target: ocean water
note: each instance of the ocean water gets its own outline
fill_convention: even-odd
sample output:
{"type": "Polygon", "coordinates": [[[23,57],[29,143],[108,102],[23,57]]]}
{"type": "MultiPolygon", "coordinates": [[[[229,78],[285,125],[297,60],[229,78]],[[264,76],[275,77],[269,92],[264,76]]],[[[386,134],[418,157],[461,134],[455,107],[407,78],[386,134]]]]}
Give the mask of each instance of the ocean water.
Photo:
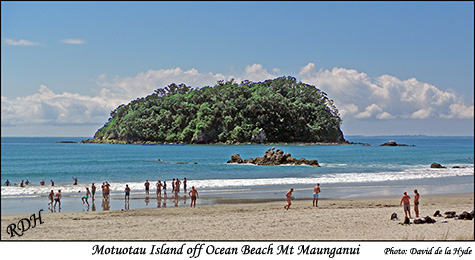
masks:
{"type": "MultiPolygon", "coordinates": [[[[107,180],[111,185],[112,197],[110,209],[124,208],[123,193],[126,183],[132,188],[130,208],[161,207],[166,200],[158,201],[154,195],[157,180],[166,181],[170,191],[172,178],[188,179],[188,187],[195,186],[200,193],[200,204],[221,203],[244,199],[273,200],[282,199],[286,191],[291,187],[295,189],[295,198],[309,199],[316,182],[321,184],[323,198],[351,198],[381,196],[399,196],[404,191],[412,192],[416,187],[421,194],[439,194],[473,192],[474,170],[474,137],[387,136],[379,137],[347,136],[346,140],[370,144],[370,146],[356,145],[137,145],[83,144],[78,142],[88,138],[45,138],[1,137],[1,188],[2,212],[29,212],[47,203],[47,195],[51,189],[61,189],[64,199],[63,211],[85,210],[80,199],[85,193],[85,187],[95,183],[98,188],[96,196],[100,196],[100,185],[107,180]],[[302,166],[265,166],[226,164],[233,154],[239,153],[244,160],[262,155],[271,147],[279,148],[297,158],[317,159],[322,167],[302,166]],[[416,146],[406,147],[386,147],[378,146],[390,140],[416,146]],[[145,196],[144,187],[145,179],[151,183],[150,196],[145,196]],[[444,169],[431,169],[430,166],[434,161],[448,167],[444,169]],[[26,179],[31,183],[24,188],[15,185],[26,179]],[[78,177],[79,185],[73,185],[73,177],[78,177]],[[3,186],[7,179],[13,184],[9,187],[3,186]],[[41,180],[45,181],[45,186],[38,185],[41,180]],[[71,141],[76,143],[64,143],[60,141],[71,141]],[[53,179],[56,186],[50,186],[53,179]]],[[[179,203],[168,201],[170,205],[181,206],[187,203],[183,192],[179,203]]]]}

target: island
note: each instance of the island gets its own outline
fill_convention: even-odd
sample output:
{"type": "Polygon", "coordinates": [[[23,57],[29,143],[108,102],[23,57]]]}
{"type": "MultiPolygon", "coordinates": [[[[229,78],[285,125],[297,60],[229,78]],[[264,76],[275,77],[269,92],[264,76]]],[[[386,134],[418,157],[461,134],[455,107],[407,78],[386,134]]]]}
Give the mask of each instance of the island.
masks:
{"type": "Polygon", "coordinates": [[[159,144],[232,144],[261,143],[324,143],[347,144],[340,127],[342,121],[333,101],[325,93],[314,86],[297,81],[294,77],[287,76],[258,82],[244,81],[237,83],[232,80],[219,82],[213,87],[192,88],[183,84],[171,84],[164,88],[156,89],[153,94],[133,101],[126,105],[121,105],[111,112],[109,120],[95,134],[93,139],[81,141],[85,143],[159,144]]]}

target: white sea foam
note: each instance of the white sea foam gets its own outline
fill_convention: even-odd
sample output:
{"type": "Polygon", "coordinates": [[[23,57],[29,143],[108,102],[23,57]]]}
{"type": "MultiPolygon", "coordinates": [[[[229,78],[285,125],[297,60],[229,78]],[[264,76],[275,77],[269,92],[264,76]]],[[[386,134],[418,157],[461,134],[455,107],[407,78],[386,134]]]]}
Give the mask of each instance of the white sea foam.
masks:
{"type": "MultiPolygon", "coordinates": [[[[201,189],[224,188],[241,188],[257,186],[282,185],[312,184],[317,183],[324,183],[328,184],[341,183],[369,183],[391,181],[399,181],[420,179],[439,178],[474,175],[474,169],[473,165],[463,165],[462,168],[430,169],[432,168],[411,167],[402,171],[395,171],[356,173],[330,173],[304,178],[273,178],[239,179],[220,179],[188,180],[188,189],[195,185],[201,189]]],[[[27,186],[23,188],[17,186],[1,187],[1,193],[2,197],[35,197],[46,196],[52,188],[56,193],[59,188],[65,196],[80,196],[85,194],[85,185],[58,185],[53,187],[49,186],[27,186]]],[[[144,190],[144,182],[111,182],[111,192],[121,192],[125,189],[125,185],[128,184],[132,191],[144,190]]],[[[151,193],[155,191],[155,183],[151,181],[151,193]]],[[[171,183],[168,183],[168,193],[171,194],[171,183]]],[[[101,194],[101,188],[98,187],[96,193],[101,194]]]]}

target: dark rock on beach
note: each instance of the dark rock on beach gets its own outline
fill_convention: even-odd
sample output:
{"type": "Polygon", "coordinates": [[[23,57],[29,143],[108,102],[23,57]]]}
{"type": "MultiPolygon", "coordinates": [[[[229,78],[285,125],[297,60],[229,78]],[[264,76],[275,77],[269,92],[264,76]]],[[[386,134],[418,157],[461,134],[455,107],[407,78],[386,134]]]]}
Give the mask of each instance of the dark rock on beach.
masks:
{"type": "Polygon", "coordinates": [[[381,146],[409,146],[414,147],[415,145],[399,144],[395,142],[397,141],[392,140],[390,141],[389,141],[385,143],[380,145],[381,146]]]}
{"type": "Polygon", "coordinates": [[[299,159],[292,157],[291,154],[287,153],[284,154],[283,150],[279,149],[271,148],[273,149],[268,149],[265,153],[263,157],[250,158],[249,160],[243,160],[239,154],[235,154],[231,156],[231,160],[226,163],[246,163],[258,165],[265,165],[269,166],[278,165],[308,165],[313,166],[320,167],[317,160],[307,160],[303,158],[299,159]]]}

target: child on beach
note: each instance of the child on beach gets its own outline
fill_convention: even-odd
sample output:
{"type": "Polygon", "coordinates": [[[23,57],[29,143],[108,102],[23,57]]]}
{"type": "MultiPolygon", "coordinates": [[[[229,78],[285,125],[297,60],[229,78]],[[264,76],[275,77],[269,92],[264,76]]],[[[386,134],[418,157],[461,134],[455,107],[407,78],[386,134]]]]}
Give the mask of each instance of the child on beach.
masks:
{"type": "Polygon", "coordinates": [[[283,207],[287,210],[289,209],[291,205],[291,201],[292,193],[294,190],[292,187],[286,194],[286,200],[288,204],[283,207]]]}

